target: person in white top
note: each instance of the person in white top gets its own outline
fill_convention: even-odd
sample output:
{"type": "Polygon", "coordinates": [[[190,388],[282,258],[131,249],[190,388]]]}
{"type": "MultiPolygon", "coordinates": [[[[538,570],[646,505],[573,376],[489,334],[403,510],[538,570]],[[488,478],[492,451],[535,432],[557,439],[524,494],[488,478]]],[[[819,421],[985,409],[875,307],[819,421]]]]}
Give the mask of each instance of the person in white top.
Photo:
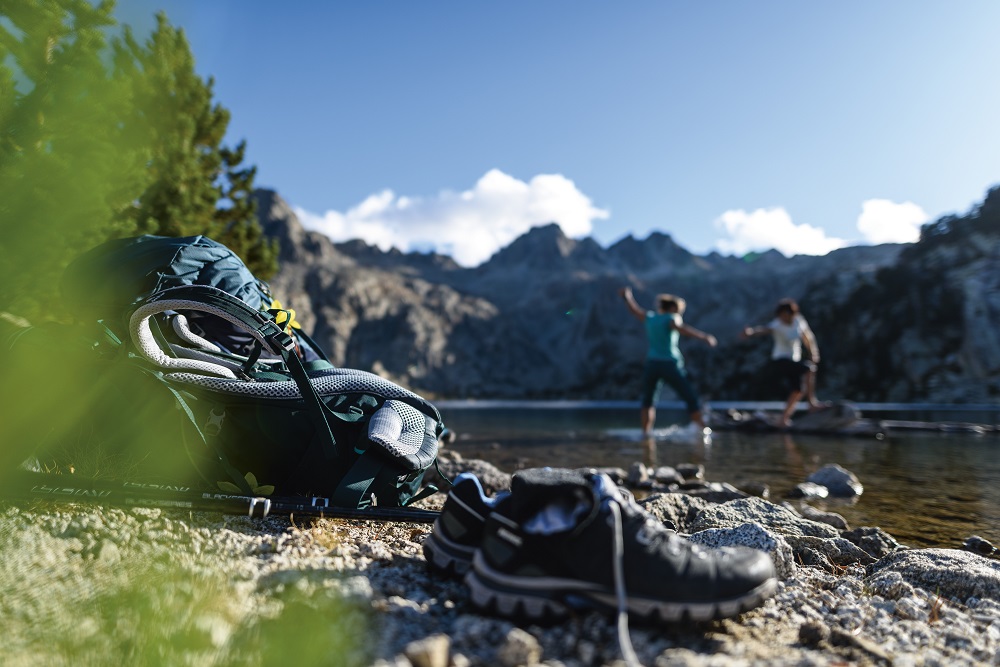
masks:
{"type": "Polygon", "coordinates": [[[819,361],[819,349],[814,335],[805,319],[800,313],[797,303],[791,299],[782,299],[775,310],[775,318],[767,325],[745,328],[742,333],[743,339],[759,335],[772,334],[773,345],[769,370],[788,391],[786,404],[782,417],[782,426],[789,426],[798,402],[805,392],[811,410],[821,407],[815,396],[815,378],[816,366],[819,361]],[[808,359],[803,359],[803,347],[808,354],[808,359]]]}

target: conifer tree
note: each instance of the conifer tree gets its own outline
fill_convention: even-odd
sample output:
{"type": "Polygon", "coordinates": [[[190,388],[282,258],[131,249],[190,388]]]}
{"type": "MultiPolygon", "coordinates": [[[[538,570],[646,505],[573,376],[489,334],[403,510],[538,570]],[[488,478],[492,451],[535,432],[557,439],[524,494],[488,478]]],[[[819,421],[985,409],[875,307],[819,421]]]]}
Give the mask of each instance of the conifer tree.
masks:
{"type": "Polygon", "coordinates": [[[245,141],[233,149],[221,145],[231,116],[227,110],[213,100],[213,79],[202,80],[194,70],[194,59],[182,30],[173,28],[162,13],[157,16],[157,28],[144,46],[140,46],[126,29],[125,42],[141,73],[136,79],[137,122],[150,131],[152,152],[148,168],[152,181],[140,198],[138,206],[127,212],[142,232],[173,236],[206,234],[232,248],[260,278],[268,279],[277,269],[277,243],[264,238],[256,219],[252,191],[256,168],[241,166],[245,153],[245,141]]]}
{"type": "Polygon", "coordinates": [[[0,282],[9,298],[1,308],[32,319],[46,319],[58,302],[58,279],[65,264],[76,254],[105,240],[140,233],[171,235],[206,234],[232,247],[262,279],[270,277],[276,269],[277,245],[264,237],[256,219],[251,196],[256,168],[243,165],[245,143],[231,149],[222,145],[230,113],[212,100],[213,80],[201,80],[194,71],[194,60],[182,31],[171,27],[164,15],[157,16],[157,28],[144,46],[138,43],[127,28],[116,36],[113,0],[0,0],[0,282]]]}

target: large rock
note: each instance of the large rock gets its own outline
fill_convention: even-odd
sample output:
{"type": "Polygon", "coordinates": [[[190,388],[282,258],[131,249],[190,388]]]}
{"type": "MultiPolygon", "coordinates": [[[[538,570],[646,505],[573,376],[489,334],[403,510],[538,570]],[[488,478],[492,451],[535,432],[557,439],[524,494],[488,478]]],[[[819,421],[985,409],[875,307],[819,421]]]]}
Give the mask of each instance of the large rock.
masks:
{"type": "Polygon", "coordinates": [[[691,526],[698,515],[709,505],[709,501],[681,493],[667,493],[663,494],[655,494],[639,501],[640,506],[660,521],[672,527],[680,533],[692,533],[691,526]]]}
{"type": "Polygon", "coordinates": [[[710,548],[742,546],[764,551],[770,555],[779,578],[786,579],[793,576],[795,569],[794,553],[787,541],[780,535],[766,529],[759,524],[750,522],[733,528],[725,528],[709,529],[692,534],[688,539],[692,542],[710,548]]]}
{"type": "Polygon", "coordinates": [[[880,528],[876,527],[860,527],[856,529],[842,531],[841,536],[858,546],[874,558],[878,559],[905,548],[901,545],[890,535],[880,528]]]}
{"type": "Polygon", "coordinates": [[[839,533],[835,528],[829,525],[803,518],[791,510],[756,497],[750,497],[715,505],[707,505],[691,524],[690,529],[692,533],[713,528],[734,528],[749,522],[754,522],[777,534],[788,536],[806,536],[832,539],[839,538],[839,533]]]}
{"type": "Polygon", "coordinates": [[[881,559],[869,567],[866,583],[880,590],[899,586],[899,582],[922,589],[927,593],[947,599],[954,598],[963,603],[971,598],[988,599],[1000,602],[1000,562],[966,551],[951,549],[920,549],[916,550],[902,550],[881,559]]]}

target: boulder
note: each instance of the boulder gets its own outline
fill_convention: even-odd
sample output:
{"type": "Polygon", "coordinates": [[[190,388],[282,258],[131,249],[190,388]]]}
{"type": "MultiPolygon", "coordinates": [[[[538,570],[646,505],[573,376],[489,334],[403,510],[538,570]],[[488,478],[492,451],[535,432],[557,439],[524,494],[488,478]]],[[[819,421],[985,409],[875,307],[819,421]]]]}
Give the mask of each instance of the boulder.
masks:
{"type": "Polygon", "coordinates": [[[957,549],[916,549],[899,551],[881,559],[867,569],[866,584],[879,590],[891,585],[898,589],[900,582],[922,590],[929,594],[948,599],[955,599],[963,603],[971,598],[988,599],[1000,602],[1000,562],[980,555],[957,549]]]}
{"type": "Polygon", "coordinates": [[[661,522],[679,532],[686,533],[691,532],[690,527],[694,520],[709,503],[703,499],[680,493],[668,493],[666,494],[654,494],[638,502],[640,506],[661,522]]]}
{"type": "Polygon", "coordinates": [[[755,522],[778,534],[819,537],[832,539],[840,536],[836,529],[826,524],[804,518],[789,509],[755,497],[749,497],[715,505],[707,505],[692,523],[691,533],[712,528],[732,528],[750,522],[755,522]]]}
{"type": "Polygon", "coordinates": [[[749,522],[732,528],[707,529],[693,534],[687,538],[692,542],[710,548],[741,546],[752,548],[767,552],[772,557],[779,579],[787,579],[795,572],[794,552],[788,543],[781,535],[766,529],[758,523],[749,522]]]}

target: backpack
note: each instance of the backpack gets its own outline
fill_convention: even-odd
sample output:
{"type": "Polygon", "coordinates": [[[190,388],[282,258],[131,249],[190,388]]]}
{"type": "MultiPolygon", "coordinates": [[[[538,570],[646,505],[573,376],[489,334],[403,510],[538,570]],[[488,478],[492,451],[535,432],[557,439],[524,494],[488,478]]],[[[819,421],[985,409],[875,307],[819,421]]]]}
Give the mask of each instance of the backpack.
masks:
{"type": "MultiPolygon", "coordinates": [[[[181,238],[145,235],[108,241],[84,253],[73,261],[64,272],[61,289],[64,300],[74,314],[84,321],[99,320],[121,338],[126,338],[127,328],[122,316],[141,299],[166,288],[189,285],[202,285],[215,287],[241,300],[254,309],[280,311],[280,304],[275,301],[267,284],[256,277],[236,254],[223,244],[201,235],[181,238]]],[[[180,319],[172,313],[158,317],[165,334],[175,342],[202,345],[208,340],[224,351],[247,356],[253,349],[253,340],[228,322],[200,312],[181,312],[180,319]]],[[[307,361],[327,360],[320,347],[307,336],[293,319],[292,324],[300,352],[307,361]]]]}
{"type": "Polygon", "coordinates": [[[87,348],[87,362],[82,374],[91,376],[88,428],[99,432],[114,424],[106,435],[116,451],[143,443],[137,475],[184,483],[192,469],[204,486],[241,495],[313,495],[338,507],[403,506],[438,490],[431,486],[420,489],[426,469],[435,464],[443,425],[439,411],[422,397],[373,373],[334,367],[315,343],[293,324],[293,314],[275,307],[266,284],[256,279],[229,249],[204,237],[174,238],[144,237],[109,242],[85,254],[67,269],[64,292],[78,313],[91,312],[102,326],[87,348]]]}

